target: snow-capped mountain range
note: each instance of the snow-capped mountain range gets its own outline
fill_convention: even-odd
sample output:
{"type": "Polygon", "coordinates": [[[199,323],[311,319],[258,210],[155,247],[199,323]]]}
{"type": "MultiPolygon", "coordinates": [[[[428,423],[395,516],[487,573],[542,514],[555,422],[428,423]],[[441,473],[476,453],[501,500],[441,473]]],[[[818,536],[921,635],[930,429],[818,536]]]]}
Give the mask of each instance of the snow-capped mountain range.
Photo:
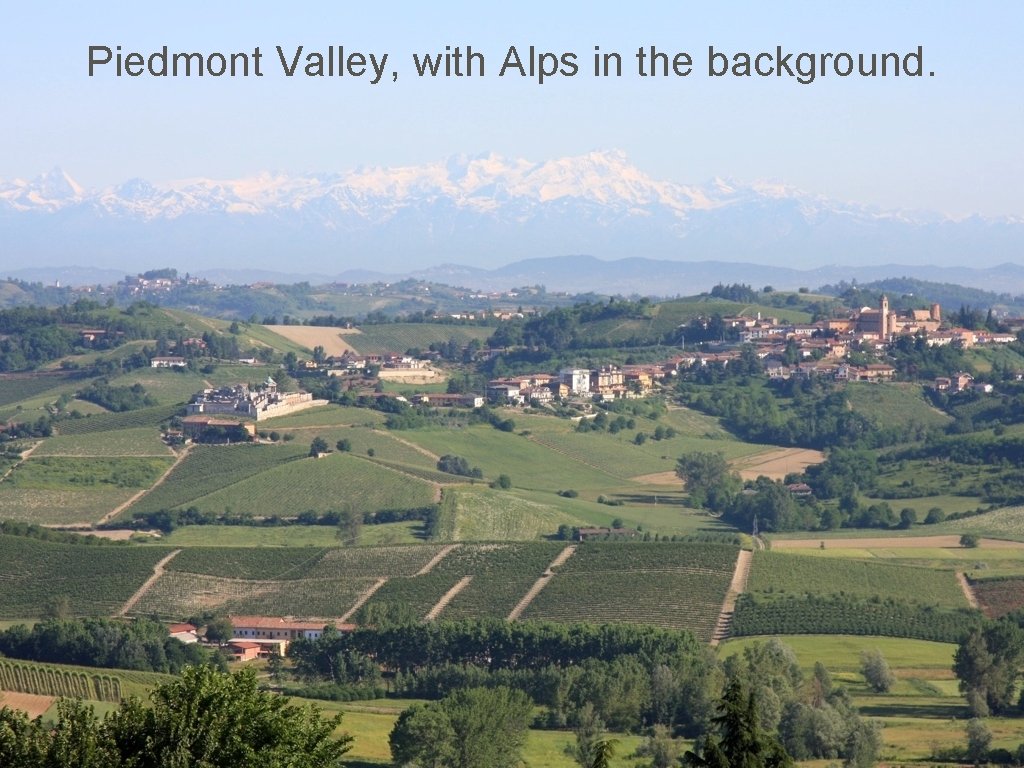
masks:
{"type": "Polygon", "coordinates": [[[234,180],[191,179],[155,184],[136,178],[109,189],[85,190],[60,168],[30,180],[0,181],[0,267],[10,269],[32,264],[75,264],[129,270],[145,264],[172,263],[182,269],[227,268],[244,263],[251,268],[337,272],[358,267],[404,272],[447,261],[489,268],[520,258],[587,252],[605,260],[637,256],[686,261],[715,259],[803,267],[834,263],[972,264],[976,267],[1020,260],[1024,253],[1024,220],[973,217],[957,221],[929,213],[881,210],[807,194],[780,184],[714,181],[697,186],[655,179],[632,165],[622,153],[611,151],[539,162],[495,156],[459,157],[419,166],[359,168],[345,173],[293,175],[272,172],[234,180]]]}

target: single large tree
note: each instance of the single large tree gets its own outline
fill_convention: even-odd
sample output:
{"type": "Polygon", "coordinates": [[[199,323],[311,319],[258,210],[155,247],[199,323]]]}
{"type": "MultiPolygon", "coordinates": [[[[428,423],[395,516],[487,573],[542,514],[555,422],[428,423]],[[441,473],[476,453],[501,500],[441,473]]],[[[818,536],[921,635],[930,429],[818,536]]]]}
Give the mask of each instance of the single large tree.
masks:
{"type": "Polygon", "coordinates": [[[793,760],[776,737],[761,730],[758,721],[755,697],[746,691],[737,680],[727,685],[719,706],[719,714],[711,719],[717,733],[706,735],[700,754],[690,750],[683,756],[683,764],[692,768],[789,768],[794,765],[793,760]]]}
{"type": "Polygon", "coordinates": [[[730,468],[722,452],[693,452],[680,457],[677,461],[676,473],[684,482],[686,490],[693,505],[720,510],[736,492],[741,484],[739,478],[730,468]]]}
{"type": "Polygon", "coordinates": [[[532,710],[532,702],[524,692],[503,687],[460,689],[439,702],[415,706],[403,712],[388,738],[396,765],[417,768],[513,768],[519,764],[532,710]]]}

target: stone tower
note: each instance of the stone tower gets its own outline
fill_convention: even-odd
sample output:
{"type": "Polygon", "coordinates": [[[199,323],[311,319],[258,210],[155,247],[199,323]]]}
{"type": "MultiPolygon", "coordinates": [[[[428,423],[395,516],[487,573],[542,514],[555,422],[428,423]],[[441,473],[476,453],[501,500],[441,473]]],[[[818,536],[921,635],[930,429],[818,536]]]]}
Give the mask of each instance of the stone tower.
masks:
{"type": "Polygon", "coordinates": [[[889,302],[887,296],[883,295],[880,300],[880,307],[879,305],[880,316],[879,329],[880,339],[887,340],[890,331],[889,324],[889,302]]]}

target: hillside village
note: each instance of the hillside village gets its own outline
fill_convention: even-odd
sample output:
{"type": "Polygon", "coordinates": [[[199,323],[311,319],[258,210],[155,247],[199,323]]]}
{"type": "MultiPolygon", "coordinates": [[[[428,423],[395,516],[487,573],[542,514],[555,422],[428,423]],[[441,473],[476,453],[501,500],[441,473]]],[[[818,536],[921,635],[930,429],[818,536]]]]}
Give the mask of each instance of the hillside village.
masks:
{"type": "MultiPolygon", "coordinates": [[[[643,364],[606,365],[591,369],[567,367],[554,372],[532,372],[490,379],[484,392],[473,394],[417,393],[412,402],[434,406],[480,407],[482,398],[491,404],[543,406],[572,398],[606,401],[645,397],[685,373],[710,366],[726,367],[745,356],[744,345],[752,350],[765,377],[770,380],[825,378],[837,381],[885,382],[896,379],[897,368],[885,361],[887,350],[902,338],[930,347],[951,345],[964,350],[977,346],[1008,344],[1017,340],[1016,333],[966,329],[943,323],[939,304],[934,303],[928,308],[901,312],[891,309],[884,295],[876,308],[865,307],[847,316],[810,323],[787,323],[775,317],[738,315],[721,317],[723,326],[736,332],[739,343],[694,345],[692,351],[683,351],[661,361],[643,364]],[[861,357],[875,358],[876,362],[849,362],[855,351],[861,357]]],[[[407,354],[360,355],[348,353],[321,361],[305,360],[298,364],[305,373],[319,371],[330,377],[361,375],[372,369],[416,370],[428,368],[437,357],[436,352],[418,357],[407,354]]],[[[947,376],[938,377],[930,384],[939,392],[960,392],[973,388],[986,394],[993,390],[989,382],[975,384],[972,374],[951,370],[947,376]]],[[[516,351],[508,347],[499,349],[481,348],[473,354],[481,360],[516,351]]]]}

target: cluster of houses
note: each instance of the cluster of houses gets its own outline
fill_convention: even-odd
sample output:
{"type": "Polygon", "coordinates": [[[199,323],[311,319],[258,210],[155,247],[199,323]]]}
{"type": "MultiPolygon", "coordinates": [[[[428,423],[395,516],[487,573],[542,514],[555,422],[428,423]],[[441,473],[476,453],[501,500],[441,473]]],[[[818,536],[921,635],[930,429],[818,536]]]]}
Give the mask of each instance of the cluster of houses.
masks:
{"type": "Polygon", "coordinates": [[[194,286],[211,285],[207,280],[189,275],[182,276],[170,276],[148,277],[144,275],[127,276],[115,286],[119,293],[137,297],[166,293],[183,286],[194,286]]]}
{"type": "Polygon", "coordinates": [[[901,312],[891,309],[887,297],[882,295],[877,308],[864,307],[843,318],[833,318],[809,324],[785,324],[774,318],[736,316],[722,318],[727,326],[738,330],[740,341],[761,347],[787,343],[791,340],[797,340],[806,357],[818,352],[821,356],[841,358],[853,347],[881,350],[901,336],[920,336],[928,346],[939,346],[951,344],[967,347],[982,344],[1010,343],[1016,340],[1015,334],[973,330],[954,327],[942,328],[941,306],[935,302],[927,309],[914,309],[901,312]]]}
{"type": "Polygon", "coordinates": [[[419,357],[389,353],[360,355],[347,350],[343,355],[327,357],[322,365],[312,360],[306,360],[299,363],[302,367],[308,370],[324,369],[328,376],[343,376],[363,373],[369,368],[374,367],[393,370],[423,370],[429,368],[431,363],[431,358],[439,357],[438,353],[426,352],[419,357]]]}
{"type": "MultiPolygon", "coordinates": [[[[882,353],[896,338],[905,335],[920,337],[930,346],[953,344],[964,347],[988,344],[1004,344],[1017,340],[1014,334],[941,327],[941,307],[933,303],[929,308],[898,312],[890,309],[887,297],[883,296],[877,309],[866,307],[845,318],[824,320],[810,324],[786,324],[775,318],[736,316],[722,318],[727,327],[738,329],[740,342],[752,346],[769,379],[798,379],[827,378],[839,381],[892,381],[896,374],[895,366],[884,363],[856,365],[846,360],[849,351],[854,348],[882,353]],[[797,360],[791,361],[794,348],[797,360]]],[[[565,368],[557,373],[533,373],[494,379],[488,383],[487,400],[495,403],[524,404],[530,402],[545,404],[555,399],[577,396],[606,400],[645,396],[659,383],[681,371],[714,364],[727,365],[743,355],[739,348],[719,351],[682,353],[662,362],[646,365],[605,366],[594,370],[565,368]]],[[[974,383],[969,374],[959,373],[950,378],[938,378],[933,386],[940,391],[958,392],[973,388],[982,391],[991,391],[991,385],[974,383]]]]}
{"type": "MultiPolygon", "coordinates": [[[[229,616],[232,627],[232,638],[223,648],[235,661],[242,662],[275,656],[285,657],[291,642],[298,639],[316,640],[322,636],[326,626],[333,625],[340,633],[355,630],[355,625],[333,621],[311,621],[280,617],[254,616],[229,616]]],[[[197,626],[186,623],[168,625],[169,636],[187,644],[200,642],[197,626]]]]}
{"type": "Polygon", "coordinates": [[[614,400],[645,396],[650,393],[656,384],[676,375],[680,366],[687,358],[683,356],[678,356],[664,362],[644,365],[604,366],[597,369],[566,368],[556,373],[533,373],[495,379],[488,383],[486,394],[488,401],[506,404],[523,404],[533,402],[543,405],[551,402],[556,398],[585,397],[603,400],[614,400]]]}
{"type": "Polygon", "coordinates": [[[936,391],[950,393],[950,394],[973,391],[985,394],[993,392],[993,385],[986,382],[976,382],[971,374],[963,371],[954,374],[948,377],[937,377],[933,382],[932,386],[936,391]]]}

